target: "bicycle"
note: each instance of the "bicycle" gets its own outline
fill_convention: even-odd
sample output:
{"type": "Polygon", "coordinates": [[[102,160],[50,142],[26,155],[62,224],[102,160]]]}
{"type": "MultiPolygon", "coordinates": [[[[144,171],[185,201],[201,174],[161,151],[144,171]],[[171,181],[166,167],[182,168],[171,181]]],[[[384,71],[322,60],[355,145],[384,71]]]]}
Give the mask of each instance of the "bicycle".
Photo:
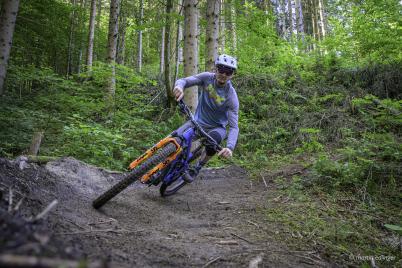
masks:
{"type": "Polygon", "coordinates": [[[181,100],[178,104],[180,111],[184,113],[188,120],[183,126],[173,132],[165,138],[161,140],[132,162],[129,166],[130,172],[120,181],[93,201],[92,204],[95,209],[102,207],[107,202],[137,180],[144,184],[158,186],[161,182],[160,193],[162,197],[173,195],[187,183],[186,176],[190,176],[189,173],[190,164],[201,155],[202,150],[205,145],[211,146],[216,152],[223,149],[195,120],[191,111],[185,103],[181,100]],[[192,147],[195,143],[193,141],[198,135],[200,138],[200,143],[192,147]]]}

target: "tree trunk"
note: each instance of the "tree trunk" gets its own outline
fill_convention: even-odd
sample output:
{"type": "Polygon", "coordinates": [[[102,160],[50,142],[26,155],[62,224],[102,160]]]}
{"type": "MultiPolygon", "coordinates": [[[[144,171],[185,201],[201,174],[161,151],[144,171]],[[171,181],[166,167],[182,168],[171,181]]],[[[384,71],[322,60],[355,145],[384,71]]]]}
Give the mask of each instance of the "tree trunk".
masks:
{"type": "MultiPolygon", "coordinates": [[[[197,0],[184,0],[184,14],[185,18],[184,23],[185,26],[184,31],[184,75],[189,76],[194,75],[198,73],[198,17],[197,0]]],[[[184,100],[189,107],[194,112],[198,104],[198,87],[192,87],[185,90],[184,100]]]]}
{"type": "Polygon", "coordinates": [[[205,71],[212,71],[214,67],[214,62],[218,55],[218,49],[219,27],[219,16],[220,0],[208,0],[207,5],[207,12],[206,17],[207,17],[206,40],[205,63],[205,71]]]}
{"type": "Polygon", "coordinates": [[[281,31],[280,33],[281,37],[285,37],[286,35],[286,11],[285,0],[279,0],[280,10],[279,14],[280,22],[281,23],[279,23],[281,27],[280,26],[281,31]]]}
{"type": "MultiPolygon", "coordinates": [[[[100,31],[100,24],[102,12],[102,0],[96,0],[98,1],[97,6],[98,10],[96,18],[96,23],[95,30],[98,34],[100,31]]],[[[97,60],[99,57],[99,45],[97,45],[98,49],[95,48],[94,51],[94,55],[93,53],[94,60],[97,60]]],[[[94,39],[94,43],[96,44],[100,43],[98,41],[98,35],[95,35],[94,39]]]]}
{"type": "Polygon", "coordinates": [[[70,15],[70,28],[69,39],[68,50],[67,61],[67,65],[66,76],[68,80],[69,78],[69,76],[72,72],[72,60],[73,46],[74,30],[75,22],[74,24],[75,18],[75,10],[76,0],[71,0],[71,4],[73,9],[70,15]]]}
{"type": "Polygon", "coordinates": [[[8,62],[12,45],[13,36],[19,5],[19,0],[10,0],[8,1],[3,1],[2,4],[0,14],[0,95],[4,94],[4,83],[7,71],[8,62]]]}
{"type": "Polygon", "coordinates": [[[167,107],[171,107],[170,108],[174,107],[175,101],[175,100],[172,89],[171,76],[170,60],[171,44],[171,24],[172,26],[171,19],[171,15],[173,8],[173,0],[167,0],[166,5],[166,19],[165,26],[164,49],[165,53],[164,56],[164,60],[165,64],[164,71],[164,77],[165,85],[167,96],[167,107]]]}
{"type": "Polygon", "coordinates": [[[266,15],[269,14],[269,10],[272,8],[271,5],[271,0],[263,0],[263,7],[262,7],[264,11],[264,12],[266,15]]]}
{"type": "Polygon", "coordinates": [[[280,5],[279,0],[272,0],[273,9],[272,7],[272,9],[276,19],[275,21],[276,31],[278,36],[282,36],[281,33],[281,17],[280,12],[281,8],[280,5]]]}
{"type": "Polygon", "coordinates": [[[119,64],[124,65],[125,63],[125,54],[126,46],[125,48],[126,40],[126,31],[127,27],[126,23],[127,19],[128,18],[124,17],[122,23],[123,27],[121,29],[121,35],[119,35],[120,39],[119,40],[119,47],[117,61],[119,64]]]}
{"type": "Polygon", "coordinates": [[[225,49],[225,33],[226,29],[225,22],[225,1],[228,1],[226,0],[221,0],[220,15],[220,31],[219,29],[220,36],[219,43],[220,49],[220,53],[224,53],[225,49]]]}
{"type": "MultiPolygon", "coordinates": [[[[183,51],[182,49],[181,42],[183,38],[182,35],[183,35],[182,32],[181,20],[179,18],[177,21],[176,49],[176,60],[175,69],[174,80],[175,82],[178,78],[179,67],[183,57],[182,56],[183,51]]],[[[179,0],[178,10],[178,14],[181,16],[183,12],[182,13],[183,7],[182,9],[183,1],[184,0],[179,0]]]]}
{"type": "Polygon", "coordinates": [[[231,4],[231,8],[230,13],[231,11],[231,20],[230,22],[232,26],[232,54],[234,54],[236,52],[237,48],[237,36],[236,19],[236,1],[234,0],[232,0],[231,4]]]}
{"type": "Polygon", "coordinates": [[[311,7],[310,0],[302,0],[303,8],[303,15],[304,21],[303,19],[305,32],[308,35],[313,36],[312,25],[311,7]]]}
{"type": "Polygon", "coordinates": [[[165,27],[162,28],[161,37],[160,54],[160,75],[162,76],[164,72],[164,62],[165,56],[164,58],[165,52],[164,48],[165,38],[165,27]]]}
{"type": "Polygon", "coordinates": [[[298,4],[298,8],[297,12],[299,15],[298,28],[298,32],[300,33],[302,41],[304,42],[304,35],[305,31],[304,24],[303,12],[303,8],[301,0],[297,0],[298,4]]]}
{"type": "Polygon", "coordinates": [[[315,21],[314,13],[313,2],[313,1],[314,0],[309,0],[309,5],[310,21],[311,28],[312,30],[311,34],[315,40],[316,36],[315,21]]]}
{"type": "Polygon", "coordinates": [[[87,1],[85,0],[80,0],[80,10],[78,19],[79,31],[79,47],[77,65],[77,74],[79,75],[81,71],[82,62],[85,40],[84,27],[86,20],[87,22],[86,13],[86,5],[87,1]]]}
{"type": "Polygon", "coordinates": [[[319,10],[321,26],[321,31],[322,37],[323,39],[326,35],[326,21],[325,16],[324,5],[323,0],[319,0],[318,5],[319,3],[319,10]]]}
{"type": "MultiPolygon", "coordinates": [[[[142,70],[142,55],[143,51],[142,46],[142,29],[139,29],[138,32],[138,45],[137,62],[137,66],[138,72],[141,72],[142,70]]],[[[143,4],[143,0],[140,0],[139,17],[138,25],[141,27],[142,27],[143,21],[144,11],[143,4]]]]}
{"type": "Polygon", "coordinates": [[[291,39],[293,35],[293,25],[294,23],[293,18],[293,14],[292,1],[290,0],[288,0],[288,15],[289,31],[289,38],[291,39]]]}
{"type": "Polygon", "coordinates": [[[80,75],[81,71],[81,62],[83,54],[82,51],[82,46],[79,51],[78,59],[77,70],[77,74],[80,75]]]}
{"type": "Polygon", "coordinates": [[[295,0],[295,27],[297,40],[300,36],[299,19],[300,19],[299,12],[299,10],[300,0],[295,0]]]}
{"type": "MultiPolygon", "coordinates": [[[[126,24],[127,18],[125,13],[123,12],[122,11],[120,15],[119,13],[119,24],[117,48],[116,57],[116,62],[123,65],[125,60],[125,39],[127,26],[126,24]]],[[[124,10],[123,7],[123,3],[122,1],[120,8],[120,10],[124,10]]]]}
{"type": "Polygon", "coordinates": [[[32,140],[28,153],[28,155],[37,156],[37,155],[39,151],[42,139],[44,135],[44,131],[35,131],[32,140]]]}
{"type": "Polygon", "coordinates": [[[109,27],[108,38],[107,59],[107,63],[110,65],[111,71],[107,87],[107,91],[109,104],[113,106],[114,102],[115,90],[116,86],[115,81],[115,71],[116,51],[117,47],[118,29],[118,20],[119,14],[120,0],[111,0],[110,7],[109,27]]]}
{"type": "Polygon", "coordinates": [[[312,23],[313,21],[314,36],[317,41],[321,40],[320,39],[319,19],[318,14],[318,6],[316,2],[318,1],[314,0],[311,0],[312,4],[312,10],[313,18],[312,23]]]}

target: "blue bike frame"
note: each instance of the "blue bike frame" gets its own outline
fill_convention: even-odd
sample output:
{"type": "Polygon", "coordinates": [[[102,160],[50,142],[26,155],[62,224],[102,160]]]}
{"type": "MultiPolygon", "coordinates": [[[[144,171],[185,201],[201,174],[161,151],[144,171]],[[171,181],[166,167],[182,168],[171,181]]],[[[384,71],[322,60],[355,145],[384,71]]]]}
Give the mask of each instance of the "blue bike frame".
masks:
{"type": "Polygon", "coordinates": [[[182,112],[187,116],[189,120],[187,124],[192,123],[187,127],[189,128],[181,129],[184,125],[176,131],[172,132],[171,136],[175,138],[179,138],[181,140],[180,144],[183,149],[182,153],[167,167],[168,170],[163,179],[163,183],[169,185],[175,181],[179,180],[183,180],[182,175],[188,170],[189,166],[189,162],[193,155],[191,151],[191,147],[193,140],[197,133],[201,136],[206,137],[213,146],[218,150],[222,149],[220,145],[216,143],[216,141],[206,133],[200,125],[195,120],[193,115],[191,111],[183,101],[179,101],[179,106],[182,112]]]}

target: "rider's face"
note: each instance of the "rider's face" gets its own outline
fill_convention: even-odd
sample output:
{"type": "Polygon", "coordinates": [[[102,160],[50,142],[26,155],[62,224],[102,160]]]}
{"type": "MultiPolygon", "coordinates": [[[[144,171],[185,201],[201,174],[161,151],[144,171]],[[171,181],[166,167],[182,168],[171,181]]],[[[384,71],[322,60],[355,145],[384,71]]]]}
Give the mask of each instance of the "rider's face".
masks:
{"type": "Polygon", "coordinates": [[[216,78],[218,83],[223,85],[224,84],[233,77],[234,70],[230,68],[218,66],[216,66],[216,78]]]}

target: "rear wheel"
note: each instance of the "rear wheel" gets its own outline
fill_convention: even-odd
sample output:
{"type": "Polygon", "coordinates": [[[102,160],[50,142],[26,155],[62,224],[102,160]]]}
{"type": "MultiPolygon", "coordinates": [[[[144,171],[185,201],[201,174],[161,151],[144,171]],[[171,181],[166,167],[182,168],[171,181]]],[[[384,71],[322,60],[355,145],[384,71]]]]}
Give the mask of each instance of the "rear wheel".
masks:
{"type": "Polygon", "coordinates": [[[170,196],[174,194],[186,184],[187,184],[180,176],[179,178],[168,184],[164,182],[162,184],[160,188],[160,193],[162,197],[165,197],[170,196]]]}
{"type": "Polygon", "coordinates": [[[170,155],[176,151],[176,146],[172,143],[168,143],[167,145],[160,149],[155,154],[145,161],[139,166],[132,170],[129,174],[107,191],[93,201],[92,205],[95,209],[99,209],[101,207],[107,202],[118,194],[142,176],[152,168],[158,164],[163,161],[170,155]]]}

